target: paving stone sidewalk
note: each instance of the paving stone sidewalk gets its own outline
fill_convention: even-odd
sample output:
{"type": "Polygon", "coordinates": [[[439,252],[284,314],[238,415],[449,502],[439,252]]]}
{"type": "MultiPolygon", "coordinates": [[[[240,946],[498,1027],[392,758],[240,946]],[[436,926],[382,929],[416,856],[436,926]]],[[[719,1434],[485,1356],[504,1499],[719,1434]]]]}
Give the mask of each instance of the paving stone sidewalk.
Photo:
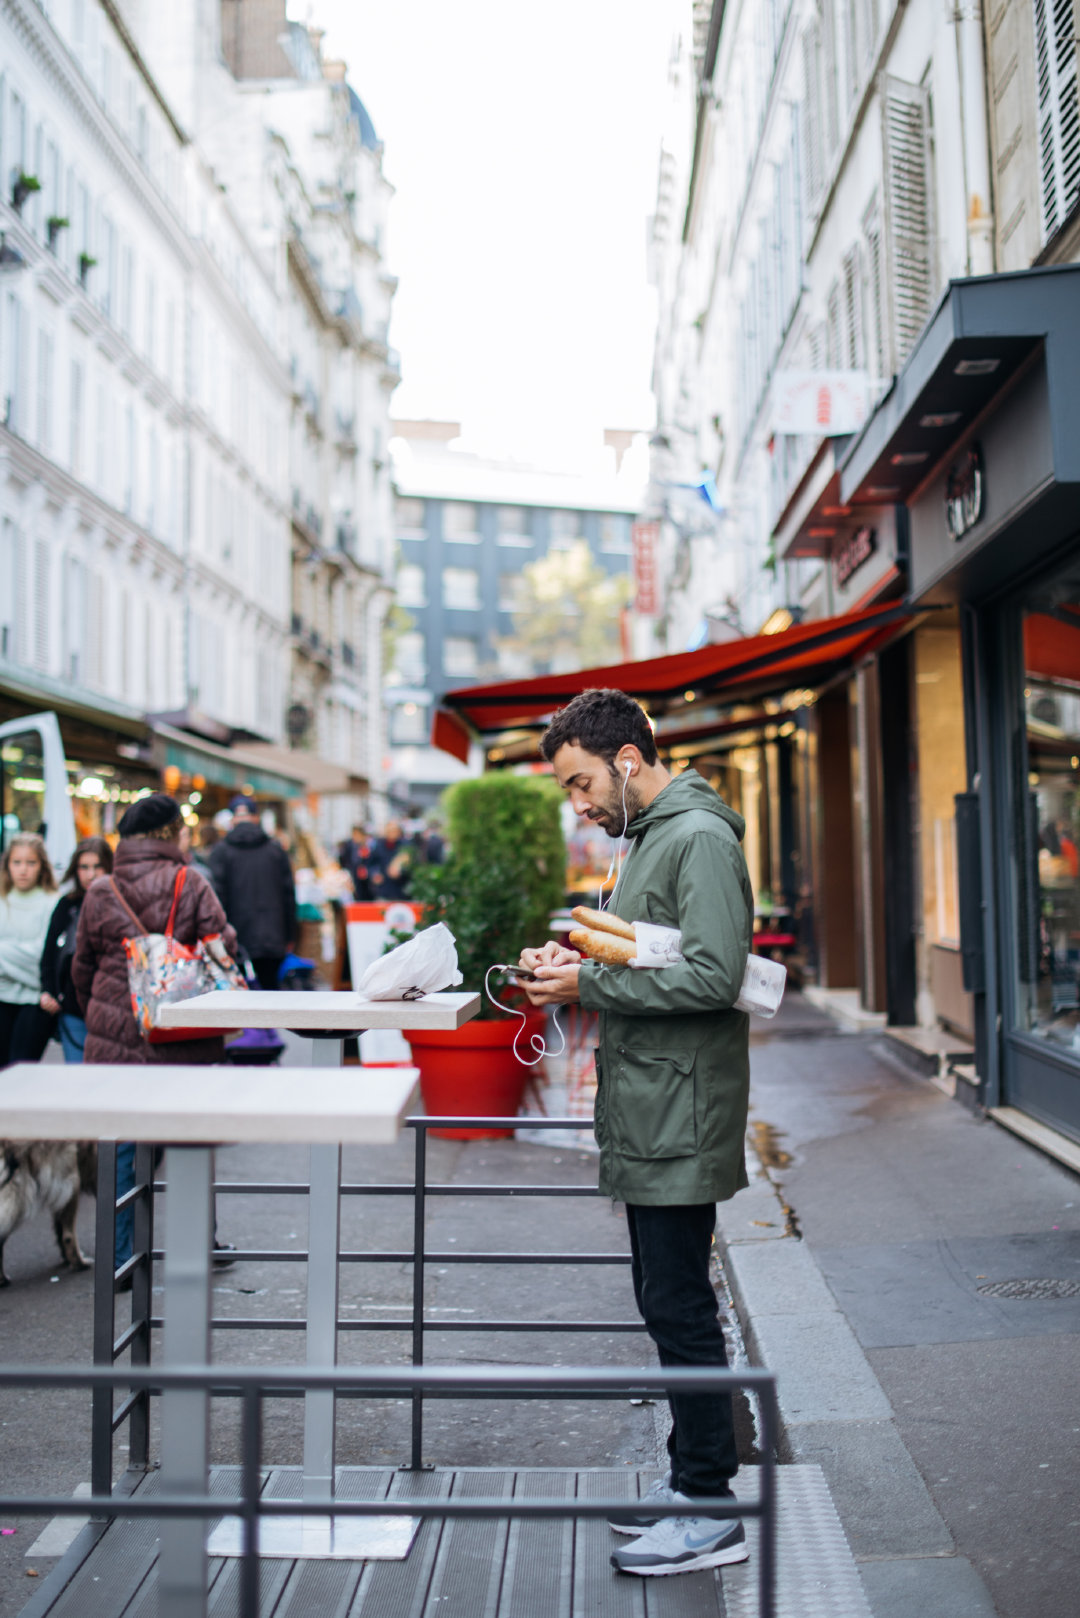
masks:
{"type": "Polygon", "coordinates": [[[793,995],[775,1026],[754,1025],[751,1134],[764,1159],[750,1188],[719,1209],[723,1258],[751,1359],[778,1371],[787,1460],[822,1467],[876,1618],[1075,1618],[1080,1575],[1080,1408],[1075,1397],[1080,1358],[1080,1297],[998,1297],[984,1290],[1003,1281],[1080,1278],[1080,1179],[992,1123],[976,1117],[900,1064],[878,1036],[843,1034],[823,1014],[793,995]]]}

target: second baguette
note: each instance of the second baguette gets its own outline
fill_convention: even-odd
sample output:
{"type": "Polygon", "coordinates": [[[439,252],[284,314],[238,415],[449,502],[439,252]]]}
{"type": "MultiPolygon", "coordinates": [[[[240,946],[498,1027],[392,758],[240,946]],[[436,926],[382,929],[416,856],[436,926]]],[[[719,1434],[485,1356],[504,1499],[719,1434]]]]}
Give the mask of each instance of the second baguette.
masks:
{"type": "Polygon", "coordinates": [[[571,918],[583,928],[611,934],[633,942],[635,938],[633,925],[624,921],[610,911],[601,911],[578,905],[571,910],[571,918]]]}
{"type": "Polygon", "coordinates": [[[571,931],[569,935],[571,946],[590,958],[612,965],[627,965],[637,954],[637,943],[617,937],[611,933],[588,928],[578,928],[571,931]]]}

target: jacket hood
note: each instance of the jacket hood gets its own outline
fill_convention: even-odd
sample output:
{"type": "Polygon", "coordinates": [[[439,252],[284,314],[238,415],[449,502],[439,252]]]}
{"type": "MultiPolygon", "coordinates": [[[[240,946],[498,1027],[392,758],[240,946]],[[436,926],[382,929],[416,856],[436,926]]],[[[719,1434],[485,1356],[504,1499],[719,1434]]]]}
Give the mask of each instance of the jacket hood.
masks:
{"type": "Polygon", "coordinates": [[[232,827],[224,839],[227,844],[236,847],[251,848],[261,846],[269,841],[268,835],[259,823],[245,821],[232,827]]]}
{"type": "MultiPolygon", "coordinates": [[[[175,865],[181,865],[187,862],[177,843],[145,837],[120,839],[114,854],[114,873],[131,874],[135,867],[142,864],[153,864],[159,862],[170,862],[175,865]]],[[[108,879],[103,874],[94,880],[99,883],[108,879]]]]}
{"type": "Polygon", "coordinates": [[[712,813],[728,823],[738,840],[742,840],[745,829],[745,819],[722,800],[714,789],[692,768],[688,768],[665,786],[649,806],[629,824],[627,835],[634,838],[640,835],[649,827],[679,814],[694,810],[712,813]]]}

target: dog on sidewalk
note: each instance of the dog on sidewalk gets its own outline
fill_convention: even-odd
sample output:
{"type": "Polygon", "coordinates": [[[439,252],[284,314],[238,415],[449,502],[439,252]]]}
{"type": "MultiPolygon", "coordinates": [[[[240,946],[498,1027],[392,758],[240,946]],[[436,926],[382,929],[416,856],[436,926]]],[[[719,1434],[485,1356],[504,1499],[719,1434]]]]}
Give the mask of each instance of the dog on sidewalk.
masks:
{"type": "Polygon", "coordinates": [[[96,1194],[97,1172],[97,1147],[95,1142],[53,1141],[21,1142],[0,1140],[0,1288],[10,1285],[3,1268],[4,1243],[17,1228],[39,1211],[51,1213],[57,1241],[64,1262],[73,1270],[87,1269],[90,1263],[81,1252],[75,1227],[81,1190],[96,1194]]]}

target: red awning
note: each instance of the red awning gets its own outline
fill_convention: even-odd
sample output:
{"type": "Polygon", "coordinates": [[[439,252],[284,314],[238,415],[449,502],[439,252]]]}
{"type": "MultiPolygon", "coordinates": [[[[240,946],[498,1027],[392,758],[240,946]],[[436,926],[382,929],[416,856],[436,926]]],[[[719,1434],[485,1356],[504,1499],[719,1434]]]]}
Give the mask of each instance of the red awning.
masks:
{"type": "Polygon", "coordinates": [[[521,727],[535,727],[580,691],[594,687],[614,687],[648,703],[654,715],[675,704],[685,714],[685,693],[713,703],[750,701],[777,692],[823,683],[833,673],[870,655],[915,615],[909,607],[893,602],[829,619],[801,623],[782,632],[703,646],[696,650],[663,657],[501,683],[460,688],[444,695],[445,712],[435,717],[433,743],[453,753],[444,721],[456,720],[459,735],[462,718],[482,737],[521,727]]]}

